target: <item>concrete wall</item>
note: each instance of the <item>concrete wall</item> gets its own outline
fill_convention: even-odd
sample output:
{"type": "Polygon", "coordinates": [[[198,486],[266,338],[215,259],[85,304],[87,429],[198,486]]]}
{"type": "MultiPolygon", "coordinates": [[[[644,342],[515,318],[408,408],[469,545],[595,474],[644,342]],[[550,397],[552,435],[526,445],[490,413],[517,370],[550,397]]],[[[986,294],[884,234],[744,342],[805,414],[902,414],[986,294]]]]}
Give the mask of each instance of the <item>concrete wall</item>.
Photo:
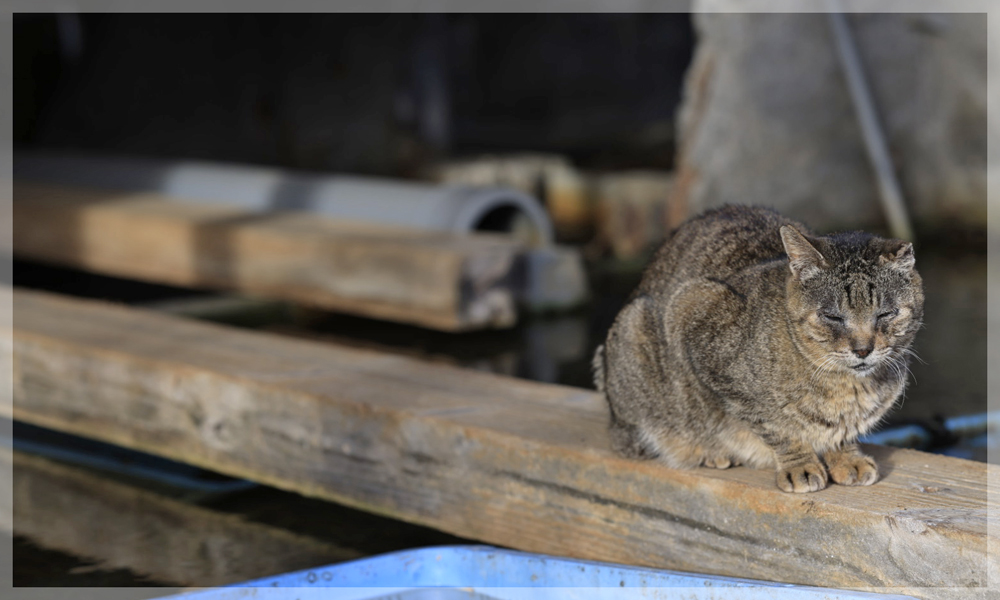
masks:
{"type": "MultiPolygon", "coordinates": [[[[679,118],[681,167],[676,201],[686,203],[691,213],[728,202],[770,205],[819,229],[874,227],[884,225],[875,182],[825,14],[738,14],[755,3],[735,0],[703,0],[696,3],[695,27],[699,40],[679,118]]],[[[890,150],[911,214],[919,227],[938,226],[946,222],[979,227],[986,224],[987,71],[986,19],[978,14],[881,14],[850,14],[849,19],[880,114],[890,150]]]]}

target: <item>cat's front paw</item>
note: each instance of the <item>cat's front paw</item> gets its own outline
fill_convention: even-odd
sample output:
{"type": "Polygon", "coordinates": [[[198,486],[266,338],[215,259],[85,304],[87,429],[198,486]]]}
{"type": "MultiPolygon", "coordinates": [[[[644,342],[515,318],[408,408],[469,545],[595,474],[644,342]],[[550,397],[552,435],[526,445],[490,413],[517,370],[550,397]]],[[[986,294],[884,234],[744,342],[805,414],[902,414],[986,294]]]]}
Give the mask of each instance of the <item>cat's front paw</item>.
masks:
{"type": "Polygon", "coordinates": [[[820,462],[808,462],[799,464],[782,466],[778,468],[776,478],[777,485],[781,491],[799,493],[814,492],[824,489],[827,484],[827,470],[820,462]]]}
{"type": "Polygon", "coordinates": [[[863,455],[845,457],[830,464],[829,473],[831,479],[836,483],[842,485],[870,485],[878,481],[879,475],[877,464],[871,457],[863,455]]]}

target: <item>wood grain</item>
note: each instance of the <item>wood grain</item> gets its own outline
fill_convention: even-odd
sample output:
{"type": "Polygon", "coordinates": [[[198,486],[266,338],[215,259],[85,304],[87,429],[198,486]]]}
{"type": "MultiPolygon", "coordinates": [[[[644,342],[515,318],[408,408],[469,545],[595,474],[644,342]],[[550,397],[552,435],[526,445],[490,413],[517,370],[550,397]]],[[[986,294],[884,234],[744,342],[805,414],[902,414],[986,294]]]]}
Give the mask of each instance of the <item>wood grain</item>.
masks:
{"type": "Polygon", "coordinates": [[[988,574],[1000,572],[996,556],[988,556],[988,513],[997,509],[996,466],[907,450],[871,447],[885,475],[882,481],[867,489],[835,486],[810,495],[780,493],[770,472],[745,469],[674,471],[654,463],[624,460],[612,455],[606,433],[606,408],[600,395],[580,389],[535,383],[368,351],[239,330],[92,302],[19,291],[14,294],[14,416],[25,421],[115,443],[488,542],[529,551],[648,566],[831,587],[861,587],[931,598],[987,596],[988,574]]]}
{"type": "Polygon", "coordinates": [[[323,308],[450,331],[511,326],[516,320],[515,274],[522,246],[503,236],[486,234],[460,235],[342,221],[304,213],[255,213],[233,206],[181,202],[155,193],[129,193],[18,182],[14,186],[14,251],[17,256],[119,276],[166,284],[237,291],[298,302],[323,308]]]}

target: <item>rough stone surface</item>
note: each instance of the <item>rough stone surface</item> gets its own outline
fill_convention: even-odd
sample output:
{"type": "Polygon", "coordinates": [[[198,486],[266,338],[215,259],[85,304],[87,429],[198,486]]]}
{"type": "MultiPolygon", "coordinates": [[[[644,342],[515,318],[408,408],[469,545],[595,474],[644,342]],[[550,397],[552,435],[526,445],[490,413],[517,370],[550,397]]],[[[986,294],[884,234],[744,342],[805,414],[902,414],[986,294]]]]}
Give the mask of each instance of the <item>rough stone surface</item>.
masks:
{"type": "MultiPolygon", "coordinates": [[[[772,206],[819,229],[885,226],[876,187],[826,14],[738,14],[749,2],[736,0],[704,0],[695,3],[699,42],[680,113],[680,171],[674,200],[685,203],[691,213],[725,203],[752,203],[772,206]]],[[[848,17],[887,138],[887,142],[913,220],[920,226],[937,225],[947,221],[979,227],[986,224],[987,68],[986,21],[982,14],[870,14],[856,13],[848,17]]]]}

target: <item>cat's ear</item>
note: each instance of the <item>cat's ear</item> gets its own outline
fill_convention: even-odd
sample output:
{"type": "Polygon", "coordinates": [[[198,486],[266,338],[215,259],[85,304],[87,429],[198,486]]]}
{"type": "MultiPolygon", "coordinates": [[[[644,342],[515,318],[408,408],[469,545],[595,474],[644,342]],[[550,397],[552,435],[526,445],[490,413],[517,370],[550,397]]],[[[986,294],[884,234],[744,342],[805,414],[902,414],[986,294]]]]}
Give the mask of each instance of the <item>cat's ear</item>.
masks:
{"type": "Polygon", "coordinates": [[[910,272],[914,269],[915,263],[915,257],[912,243],[907,242],[900,240],[891,240],[887,245],[885,252],[880,257],[879,263],[883,265],[888,265],[895,269],[905,272],[910,272]]]}
{"type": "Polygon", "coordinates": [[[785,225],[780,228],[781,237],[786,252],[789,258],[789,266],[792,272],[799,280],[804,281],[820,273],[821,270],[827,267],[827,263],[821,253],[795,228],[789,225],[785,225]]]}

